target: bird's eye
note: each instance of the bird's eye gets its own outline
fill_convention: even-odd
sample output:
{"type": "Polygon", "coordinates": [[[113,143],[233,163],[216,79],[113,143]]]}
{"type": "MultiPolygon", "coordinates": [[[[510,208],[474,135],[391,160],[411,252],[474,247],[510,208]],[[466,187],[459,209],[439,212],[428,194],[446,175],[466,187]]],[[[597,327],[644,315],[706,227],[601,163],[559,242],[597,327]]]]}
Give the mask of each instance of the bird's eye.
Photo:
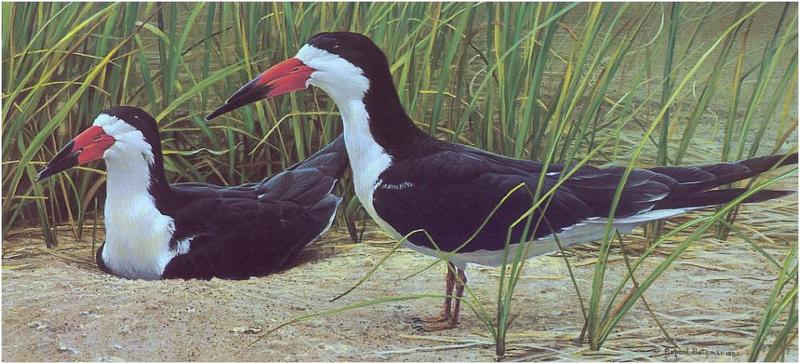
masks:
{"type": "Polygon", "coordinates": [[[97,135],[96,137],[95,135],[94,141],[97,142],[101,140],[102,138],[102,136],[101,135],[97,135]]]}
{"type": "Polygon", "coordinates": [[[300,67],[298,66],[299,67],[295,67],[290,70],[291,73],[300,71],[300,67]]]}

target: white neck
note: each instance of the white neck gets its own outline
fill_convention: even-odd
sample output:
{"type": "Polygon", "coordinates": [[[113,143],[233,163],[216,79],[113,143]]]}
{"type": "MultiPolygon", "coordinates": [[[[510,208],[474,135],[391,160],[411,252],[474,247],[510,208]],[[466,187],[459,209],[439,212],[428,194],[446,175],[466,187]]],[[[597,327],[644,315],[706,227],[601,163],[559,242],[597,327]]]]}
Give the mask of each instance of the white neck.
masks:
{"type": "Polygon", "coordinates": [[[369,127],[369,117],[364,104],[361,100],[347,100],[342,102],[336,101],[342,117],[344,126],[344,137],[353,176],[355,192],[366,211],[380,227],[395,238],[401,237],[392,227],[377,214],[373,202],[373,196],[375,189],[381,185],[380,174],[392,164],[392,157],[374,140],[369,127]]]}
{"type": "Polygon", "coordinates": [[[113,158],[106,158],[107,180],[107,195],[112,198],[107,199],[107,203],[115,200],[124,199],[145,194],[149,196],[148,189],[150,185],[150,171],[148,161],[139,153],[120,154],[113,155],[113,158]]]}
{"type": "Polygon", "coordinates": [[[150,184],[150,173],[149,164],[142,153],[119,153],[110,158],[106,157],[107,173],[107,195],[105,205],[105,216],[106,238],[102,254],[104,263],[114,274],[129,278],[140,279],[159,279],[167,263],[176,255],[170,250],[169,243],[174,231],[174,222],[171,217],[161,214],[156,207],[154,197],[147,191],[150,184]]]}
{"type": "Polygon", "coordinates": [[[338,104],[342,116],[344,127],[344,138],[353,173],[356,193],[362,201],[368,191],[373,190],[380,174],[391,165],[391,157],[374,139],[370,131],[368,115],[363,102],[359,101],[348,101],[343,104],[338,104]]]}
{"type": "Polygon", "coordinates": [[[377,214],[373,204],[373,193],[380,184],[380,174],[392,164],[392,157],[375,140],[370,131],[368,114],[363,99],[370,87],[369,79],[364,75],[363,70],[337,55],[310,45],[306,45],[300,49],[295,57],[316,70],[311,74],[308,84],[320,87],[336,104],[342,116],[344,127],[344,137],[353,176],[355,192],[366,211],[382,228],[391,234],[397,235],[396,231],[377,214]]]}

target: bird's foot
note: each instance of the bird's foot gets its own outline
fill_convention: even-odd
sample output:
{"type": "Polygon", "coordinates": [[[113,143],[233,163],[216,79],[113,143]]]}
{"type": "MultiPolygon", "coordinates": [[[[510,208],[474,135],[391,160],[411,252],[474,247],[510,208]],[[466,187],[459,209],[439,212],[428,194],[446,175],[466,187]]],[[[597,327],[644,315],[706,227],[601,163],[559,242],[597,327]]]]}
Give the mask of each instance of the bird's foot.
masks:
{"type": "Polygon", "coordinates": [[[441,314],[432,317],[416,318],[411,321],[412,326],[415,331],[422,332],[429,332],[440,331],[449,329],[453,328],[458,324],[448,315],[441,314]]]}
{"type": "Polygon", "coordinates": [[[433,316],[421,317],[416,317],[412,319],[412,323],[420,322],[425,323],[430,323],[447,321],[450,319],[450,315],[446,313],[443,312],[433,316]]]}

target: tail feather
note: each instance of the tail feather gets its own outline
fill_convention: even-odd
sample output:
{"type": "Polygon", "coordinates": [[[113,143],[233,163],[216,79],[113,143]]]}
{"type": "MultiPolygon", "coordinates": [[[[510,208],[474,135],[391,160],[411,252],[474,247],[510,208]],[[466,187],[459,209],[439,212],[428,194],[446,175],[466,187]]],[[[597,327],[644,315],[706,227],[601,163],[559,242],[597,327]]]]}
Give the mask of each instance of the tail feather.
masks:
{"type": "Polygon", "coordinates": [[[288,170],[311,168],[318,170],[325,175],[337,179],[341,178],[348,165],[348,158],[343,135],[341,135],[332,142],[322,149],[304,160],[297,163],[289,168],[288,170]]]}
{"type": "Polygon", "coordinates": [[[700,166],[684,167],[662,167],[650,168],[651,171],[669,176],[678,181],[671,194],[693,194],[745,179],[754,177],[771,169],[786,165],[797,164],[797,153],[786,155],[775,155],[748,159],[734,162],[700,166]]]}
{"type": "Polygon", "coordinates": [[[261,182],[261,192],[260,199],[269,200],[293,201],[306,206],[312,206],[332,192],[337,182],[348,166],[348,159],[343,138],[340,136],[327,146],[311,156],[284,171],[261,182]]]}
{"type": "Polygon", "coordinates": [[[331,192],[335,185],[336,179],[324,175],[315,169],[309,168],[301,168],[280,173],[267,181],[264,185],[264,191],[260,198],[266,200],[276,200],[293,201],[302,205],[310,206],[331,192]]]}
{"type": "MultiPolygon", "coordinates": [[[[665,209],[676,209],[722,205],[727,203],[737,198],[749,190],[745,188],[732,188],[730,189],[705,191],[691,194],[669,196],[656,204],[654,210],[665,209]]],[[[754,193],[743,200],[742,203],[751,203],[760,202],[781,197],[795,193],[795,191],[779,190],[763,190],[754,193]]]]}
{"type": "MultiPolygon", "coordinates": [[[[722,163],[710,165],[686,167],[662,167],[652,168],[651,171],[672,177],[677,183],[673,185],[668,196],[655,204],[654,209],[671,209],[692,208],[725,204],[737,198],[749,190],[745,188],[736,188],[712,190],[720,186],[745,179],[754,177],[771,169],[797,163],[797,153],[786,155],[777,155],[754,158],[728,163],[722,163]]],[[[761,202],[795,193],[795,191],[775,190],[763,190],[755,193],[743,200],[744,203],[761,202]]]]}

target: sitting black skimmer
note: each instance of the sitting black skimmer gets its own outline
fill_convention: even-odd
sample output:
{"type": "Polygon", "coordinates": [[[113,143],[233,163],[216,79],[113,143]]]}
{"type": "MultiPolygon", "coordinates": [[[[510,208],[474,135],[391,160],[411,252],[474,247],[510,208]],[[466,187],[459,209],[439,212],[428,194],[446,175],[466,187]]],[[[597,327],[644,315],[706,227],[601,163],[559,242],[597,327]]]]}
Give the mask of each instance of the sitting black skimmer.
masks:
{"type": "MultiPolygon", "coordinates": [[[[545,172],[541,162],[513,159],[467,146],[435,140],[415,126],[403,109],[394,86],[385,54],[368,38],[355,32],[317,33],[294,57],[272,67],[241,88],[221,107],[208,117],[213,117],[251,102],[314,85],[325,91],[337,105],[343,119],[345,141],[352,168],[356,194],[369,215],[387,232],[397,239],[417,229],[426,229],[442,252],[457,252],[450,256],[446,279],[446,298],[442,314],[423,327],[432,330],[452,327],[457,324],[460,299],[466,279],[464,268],[466,264],[497,265],[502,263],[507,232],[511,224],[533,205],[530,191],[535,191],[541,172],[546,173],[542,191],[547,191],[558,181],[563,167],[553,164],[545,172]],[[472,240],[464,246],[503,197],[522,182],[529,187],[513,193],[472,240]],[[451,307],[453,286],[456,298],[451,307]]],[[[754,176],[776,166],[797,163],[797,154],[789,156],[772,156],[735,162],[701,166],[636,169],[629,176],[613,221],[615,227],[624,233],[650,221],[667,218],[691,210],[729,202],[747,191],[741,188],[712,190],[716,187],[754,176]]],[[[625,168],[616,167],[604,169],[587,166],[572,175],[558,188],[546,210],[534,212],[533,221],[545,221],[522,240],[523,223],[512,231],[511,242],[532,241],[529,257],[558,250],[553,233],[566,245],[602,239],[614,194],[625,168]]],[[[410,236],[408,247],[430,255],[443,256],[423,233],[410,236]]],[[[764,190],[749,197],[745,202],[757,202],[785,195],[792,192],[764,190]]]]}
{"type": "Polygon", "coordinates": [[[347,167],[347,157],[342,137],[302,162],[281,173],[256,183],[228,187],[197,183],[181,183],[169,184],[165,178],[160,140],[156,122],[149,114],[137,108],[121,106],[105,110],[94,120],[93,124],[64,147],[38,176],[39,180],[74,166],[104,158],[107,170],[107,193],[104,210],[106,235],[105,242],[97,251],[96,262],[106,272],[131,279],[210,278],[242,279],[270,274],[290,267],[301,250],[330,227],[341,199],[332,193],[335,184],[347,167]]]}

